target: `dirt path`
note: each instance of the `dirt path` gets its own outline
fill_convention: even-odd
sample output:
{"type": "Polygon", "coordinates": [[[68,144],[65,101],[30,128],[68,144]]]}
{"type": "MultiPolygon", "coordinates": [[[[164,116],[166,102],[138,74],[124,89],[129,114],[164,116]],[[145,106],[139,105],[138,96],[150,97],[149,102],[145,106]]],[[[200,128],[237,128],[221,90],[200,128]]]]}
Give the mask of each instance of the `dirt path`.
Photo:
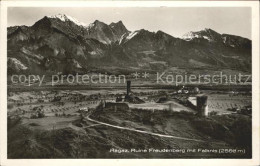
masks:
{"type": "Polygon", "coordinates": [[[138,133],[142,133],[152,135],[158,136],[160,137],[171,138],[183,140],[190,141],[202,142],[206,142],[207,141],[195,139],[182,137],[175,136],[162,134],[155,133],[147,131],[138,130],[133,128],[123,127],[110,124],[106,123],[91,119],[89,116],[90,115],[86,116],[86,119],[92,122],[93,122],[107,126],[115,128],[120,129],[131,131],[138,132],[138,133]]]}

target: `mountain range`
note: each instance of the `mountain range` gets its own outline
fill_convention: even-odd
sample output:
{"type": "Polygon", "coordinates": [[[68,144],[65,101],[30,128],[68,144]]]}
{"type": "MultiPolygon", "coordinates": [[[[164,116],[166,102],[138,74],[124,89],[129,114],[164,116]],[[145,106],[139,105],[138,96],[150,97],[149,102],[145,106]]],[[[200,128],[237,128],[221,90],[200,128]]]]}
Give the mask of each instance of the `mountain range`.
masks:
{"type": "Polygon", "coordinates": [[[221,34],[211,29],[207,28],[197,32],[189,32],[181,38],[174,37],[162,31],[153,32],[143,29],[130,32],[121,21],[109,24],[109,25],[97,20],[88,25],[80,22],[74,18],[63,14],[59,14],[54,16],[45,16],[31,26],[18,26],[8,27],[7,45],[8,57],[8,74],[19,73],[30,73],[35,74],[50,73],[55,73],[72,74],[78,72],[84,73],[98,70],[110,72],[112,68],[128,70],[132,69],[149,70],[164,70],[171,67],[193,69],[204,68],[218,69],[225,68],[240,71],[251,71],[252,43],[249,39],[238,36],[227,34],[221,34]]]}

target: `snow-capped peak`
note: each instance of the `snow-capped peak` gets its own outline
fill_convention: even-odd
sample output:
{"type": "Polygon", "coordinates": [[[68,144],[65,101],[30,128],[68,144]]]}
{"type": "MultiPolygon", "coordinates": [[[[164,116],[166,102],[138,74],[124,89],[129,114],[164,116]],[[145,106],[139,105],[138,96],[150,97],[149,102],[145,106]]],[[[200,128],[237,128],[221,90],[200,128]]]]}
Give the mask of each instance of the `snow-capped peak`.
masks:
{"type": "Polygon", "coordinates": [[[211,41],[211,40],[207,35],[203,35],[197,32],[190,32],[186,33],[186,34],[182,36],[182,40],[183,39],[187,41],[189,41],[195,38],[203,38],[209,41],[211,41]]]}
{"type": "Polygon", "coordinates": [[[86,30],[89,30],[95,26],[95,24],[94,23],[90,23],[86,28],[88,29],[86,30]]]}
{"type": "Polygon", "coordinates": [[[193,39],[194,38],[198,38],[199,36],[193,32],[191,32],[193,31],[189,32],[183,35],[182,38],[183,39],[187,41],[189,41],[193,39]]]}
{"type": "Polygon", "coordinates": [[[126,38],[128,40],[129,40],[134,37],[134,36],[138,34],[138,31],[133,31],[135,32],[131,32],[126,38]]]}
{"type": "Polygon", "coordinates": [[[203,38],[211,42],[212,41],[214,41],[216,37],[215,34],[218,34],[212,30],[208,28],[206,28],[203,30],[195,32],[191,31],[183,35],[182,38],[183,39],[187,41],[189,41],[195,38],[203,38]]]}
{"type": "Polygon", "coordinates": [[[135,31],[129,33],[126,33],[122,35],[119,41],[119,45],[120,44],[124,43],[128,41],[138,34],[139,32],[139,30],[135,31]]]}
{"type": "Polygon", "coordinates": [[[84,23],[83,23],[72,17],[64,14],[56,14],[58,15],[48,16],[48,18],[57,18],[64,22],[66,21],[70,21],[74,23],[79,26],[87,27],[88,26],[84,23]]]}

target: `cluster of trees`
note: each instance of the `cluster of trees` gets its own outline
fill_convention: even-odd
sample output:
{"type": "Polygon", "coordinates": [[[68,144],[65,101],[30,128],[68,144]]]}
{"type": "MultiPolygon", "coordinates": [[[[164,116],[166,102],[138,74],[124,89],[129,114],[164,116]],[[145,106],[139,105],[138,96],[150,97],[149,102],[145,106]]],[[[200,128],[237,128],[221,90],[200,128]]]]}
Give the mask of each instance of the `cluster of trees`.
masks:
{"type": "Polygon", "coordinates": [[[42,109],[43,106],[39,107],[34,107],[33,109],[35,112],[31,114],[30,118],[33,119],[41,118],[45,117],[45,114],[43,110],[42,109]]]}
{"type": "Polygon", "coordinates": [[[55,113],[55,116],[58,117],[68,117],[72,115],[70,114],[65,114],[65,112],[64,112],[61,114],[55,113]]]}
{"type": "Polygon", "coordinates": [[[45,117],[45,115],[44,111],[38,111],[35,113],[31,114],[30,118],[33,119],[41,118],[45,117]]]}

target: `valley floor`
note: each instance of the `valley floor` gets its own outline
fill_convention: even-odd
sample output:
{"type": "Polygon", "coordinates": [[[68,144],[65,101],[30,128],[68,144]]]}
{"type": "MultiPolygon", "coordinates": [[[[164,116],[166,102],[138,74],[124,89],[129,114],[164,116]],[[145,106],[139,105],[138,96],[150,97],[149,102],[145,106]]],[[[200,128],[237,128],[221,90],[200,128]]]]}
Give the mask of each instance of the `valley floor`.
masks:
{"type": "Polygon", "coordinates": [[[241,107],[248,104],[246,101],[250,101],[250,96],[229,96],[226,94],[207,93],[212,96],[211,105],[220,111],[208,117],[198,117],[193,109],[180,102],[186,96],[174,96],[164,103],[152,103],[159,99],[167,93],[172,93],[167,90],[144,90],[135,92],[147,103],[141,104],[128,104],[130,109],[106,109],[100,108],[100,102],[105,97],[107,102],[114,102],[114,98],[119,94],[121,90],[113,91],[108,90],[92,91],[77,90],[47,91],[17,92],[9,92],[8,99],[8,158],[14,159],[31,158],[251,158],[251,139],[252,135],[251,126],[252,119],[250,115],[235,113],[226,110],[227,108],[241,105],[241,107]],[[167,109],[168,102],[172,103],[174,107],[172,112],[167,109]],[[227,97],[232,99],[227,101],[227,97]],[[43,115],[38,113],[43,111],[43,115]],[[230,104],[222,103],[224,101],[230,104]]]}

